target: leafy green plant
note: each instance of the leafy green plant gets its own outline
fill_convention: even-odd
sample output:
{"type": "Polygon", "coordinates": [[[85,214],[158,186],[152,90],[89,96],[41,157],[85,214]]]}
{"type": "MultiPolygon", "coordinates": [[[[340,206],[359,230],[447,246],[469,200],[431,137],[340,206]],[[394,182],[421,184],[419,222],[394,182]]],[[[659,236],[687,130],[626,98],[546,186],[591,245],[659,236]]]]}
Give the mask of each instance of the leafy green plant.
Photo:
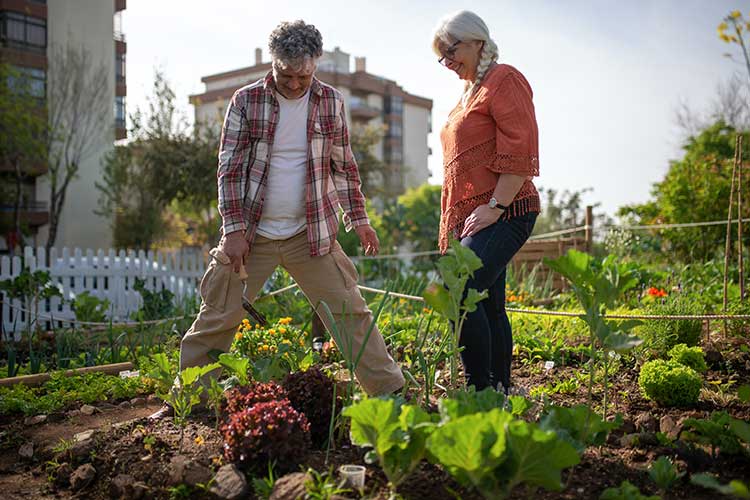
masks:
{"type": "Polygon", "coordinates": [[[149,358],[145,368],[144,373],[157,384],[157,394],[167,394],[172,387],[177,376],[177,364],[172,362],[166,353],[156,353],[149,358]]]}
{"type": "Polygon", "coordinates": [[[706,364],[704,355],[701,347],[689,347],[685,344],[676,344],[668,353],[669,359],[691,368],[697,372],[701,373],[706,372],[708,368],[706,364]]]}
{"type": "Polygon", "coordinates": [[[675,361],[653,360],[643,364],[640,371],[638,382],[643,393],[646,398],[654,401],[663,406],[688,406],[696,403],[702,386],[702,379],[696,371],[675,361]]]}
{"type": "Polygon", "coordinates": [[[457,419],[462,416],[491,411],[492,409],[503,408],[506,404],[506,397],[503,393],[496,391],[491,388],[486,388],[480,391],[475,391],[472,386],[466,390],[458,390],[451,393],[449,398],[442,398],[439,402],[439,410],[441,417],[441,421],[445,422],[457,419]]]}
{"type": "Polygon", "coordinates": [[[750,444],[750,425],[741,420],[735,419],[724,411],[714,411],[709,419],[699,419],[689,418],[684,421],[681,435],[684,440],[696,442],[710,447],[712,456],[716,457],[717,449],[725,454],[732,455],[748,453],[748,449],[741,443],[750,444]]]}
{"type": "Polygon", "coordinates": [[[589,446],[600,446],[605,443],[608,435],[612,430],[619,428],[622,424],[622,417],[618,414],[614,421],[610,422],[604,421],[586,405],[577,405],[573,407],[550,406],[540,420],[540,427],[545,430],[554,430],[564,440],[570,443],[580,454],[589,446]]]}
{"type": "Polygon", "coordinates": [[[207,391],[207,401],[209,406],[214,409],[215,419],[215,428],[218,429],[221,417],[221,411],[225,398],[224,386],[217,381],[216,377],[211,377],[206,389],[207,391]]]}
{"type": "Polygon", "coordinates": [[[336,480],[331,468],[326,472],[320,473],[312,468],[307,468],[307,474],[311,477],[305,483],[306,499],[313,500],[328,500],[340,498],[342,495],[353,492],[352,490],[341,486],[340,482],[336,480]]]}
{"type": "Polygon", "coordinates": [[[750,486],[742,481],[738,480],[733,480],[726,484],[721,484],[715,476],[703,473],[702,474],[693,474],[690,479],[691,483],[708,489],[712,489],[724,495],[729,495],[743,499],[750,499],[750,486]]]}
{"type": "Polygon", "coordinates": [[[661,500],[661,497],[655,495],[651,496],[643,495],[638,488],[626,480],[622,482],[620,486],[616,488],[606,488],[599,498],[602,500],[661,500]]]}
{"type": "MultiPolygon", "coordinates": [[[[637,333],[644,339],[644,345],[662,356],[675,346],[679,344],[685,344],[690,347],[698,345],[702,331],[702,321],[692,319],[680,319],[678,320],[647,320],[637,329],[637,333]]],[[[669,298],[665,303],[654,303],[646,308],[646,314],[655,315],[693,315],[702,313],[701,307],[691,300],[683,297],[669,298]]]]}
{"type": "Polygon", "coordinates": [[[437,267],[444,284],[431,283],[424,292],[423,296],[427,304],[450,321],[453,331],[451,337],[451,350],[452,354],[450,367],[451,381],[455,385],[457,378],[460,334],[465,320],[468,313],[475,311],[479,302],[487,297],[487,291],[478,292],[474,289],[465,290],[468,280],[472,277],[474,272],[482,267],[481,259],[469,248],[464,246],[458,241],[451,241],[451,252],[438,260],[437,267]]]}
{"type": "Polygon", "coordinates": [[[236,385],[245,386],[250,383],[249,374],[251,366],[250,359],[237,354],[229,353],[221,353],[218,357],[218,362],[220,366],[231,374],[225,385],[227,387],[232,387],[236,385]]]}
{"type": "Polygon", "coordinates": [[[391,398],[387,399],[369,398],[356,403],[343,410],[343,415],[351,419],[351,439],[353,443],[363,447],[372,448],[370,459],[376,458],[393,488],[403,481],[424,456],[426,439],[434,427],[431,416],[417,406],[402,404],[399,400],[391,398]]]}
{"type": "Polygon", "coordinates": [[[651,466],[648,471],[649,475],[656,485],[664,492],[672,488],[685,474],[684,472],[678,472],[670,459],[665,456],[661,456],[651,466]]]}
{"type": "Polygon", "coordinates": [[[266,500],[270,498],[272,492],[277,478],[275,477],[274,468],[274,462],[269,461],[267,465],[268,469],[266,476],[258,477],[253,477],[252,480],[253,490],[255,494],[259,499],[266,500]]]}
{"type": "Polygon", "coordinates": [[[743,402],[745,403],[749,403],[750,401],[750,385],[744,385],[739,387],[737,391],[738,399],[743,402]]]}
{"type": "Polygon", "coordinates": [[[200,402],[200,395],[204,389],[200,382],[201,377],[202,377],[220,366],[216,363],[207,365],[188,367],[180,371],[177,376],[177,382],[169,390],[166,394],[162,395],[163,399],[174,408],[174,421],[180,428],[180,441],[179,450],[182,451],[182,443],[184,435],[184,430],[187,423],[187,419],[191,413],[194,406],[200,402]]]}
{"type": "Polygon", "coordinates": [[[162,319],[170,317],[174,315],[175,308],[174,301],[174,295],[170,290],[163,288],[159,291],[152,291],[147,288],[145,280],[136,277],[133,289],[139,293],[143,299],[143,303],[141,308],[133,314],[133,319],[140,321],[145,321],[162,319]]]}
{"type": "Polygon", "coordinates": [[[511,414],[496,408],[490,411],[466,415],[442,424],[434,430],[427,440],[427,449],[431,460],[440,464],[460,483],[468,487],[474,487],[486,498],[498,499],[507,497],[517,485],[524,484],[542,487],[549,490],[559,490],[562,486],[560,474],[562,470],[579,463],[579,455],[571,445],[559,438],[555,432],[542,430],[536,424],[514,419],[511,414]]]}
{"type": "Polygon", "coordinates": [[[554,260],[544,258],[545,264],[566,278],[571,284],[573,290],[585,313],[583,318],[589,327],[589,343],[591,359],[588,393],[589,406],[593,403],[594,364],[599,358],[604,366],[604,386],[603,419],[607,418],[609,351],[625,352],[641,343],[640,339],[627,333],[641,322],[636,321],[608,321],[604,318],[607,308],[612,308],[623,294],[635,287],[639,283],[638,270],[634,264],[618,263],[612,254],[600,261],[595,260],[591,255],[571,249],[564,255],[554,260]]]}
{"type": "Polygon", "coordinates": [[[110,307],[110,301],[107,299],[101,299],[93,295],[90,292],[86,291],[78,294],[72,302],[71,306],[78,321],[91,322],[106,322],[106,314],[110,307]]]}

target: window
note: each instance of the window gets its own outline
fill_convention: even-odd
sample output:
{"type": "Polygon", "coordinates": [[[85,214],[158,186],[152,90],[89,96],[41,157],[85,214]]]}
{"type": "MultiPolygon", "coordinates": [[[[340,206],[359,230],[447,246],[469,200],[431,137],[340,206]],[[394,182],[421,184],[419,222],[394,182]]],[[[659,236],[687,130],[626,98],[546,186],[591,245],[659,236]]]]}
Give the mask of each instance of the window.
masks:
{"type": "Polygon", "coordinates": [[[392,119],[389,125],[387,133],[389,137],[400,138],[402,137],[402,124],[400,119],[392,119]]]}
{"type": "Polygon", "coordinates": [[[42,52],[46,50],[47,44],[47,33],[46,20],[14,12],[4,11],[0,13],[0,41],[5,46],[24,48],[42,52]]]}
{"type": "Polygon", "coordinates": [[[126,63],[125,65],[126,54],[122,53],[115,53],[115,69],[116,83],[125,83],[126,79],[126,63]]]}
{"type": "Polygon", "coordinates": [[[403,101],[402,97],[398,96],[387,96],[385,100],[385,110],[386,114],[390,114],[401,115],[403,112],[403,101]]]}
{"type": "Polygon", "coordinates": [[[126,113],[125,96],[115,96],[115,124],[117,128],[126,128],[126,113]]]}
{"type": "Polygon", "coordinates": [[[42,69],[17,66],[13,66],[13,69],[16,74],[8,76],[8,87],[16,92],[26,92],[30,95],[39,99],[46,99],[46,71],[42,69]]]}

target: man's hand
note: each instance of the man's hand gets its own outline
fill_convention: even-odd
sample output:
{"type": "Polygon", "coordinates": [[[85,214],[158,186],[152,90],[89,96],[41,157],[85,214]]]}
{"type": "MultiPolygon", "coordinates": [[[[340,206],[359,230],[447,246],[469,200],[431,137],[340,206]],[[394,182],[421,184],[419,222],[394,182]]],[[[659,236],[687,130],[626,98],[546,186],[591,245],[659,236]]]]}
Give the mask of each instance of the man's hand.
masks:
{"type": "Polygon", "coordinates": [[[355,227],[355,230],[360,240],[363,249],[366,255],[376,255],[379,251],[379,241],[376,232],[369,224],[366,224],[355,227]]]}
{"type": "Polygon", "coordinates": [[[228,234],[223,237],[220,246],[222,250],[230,259],[234,272],[239,273],[240,271],[240,267],[244,265],[244,260],[249,253],[249,245],[244,236],[244,231],[239,230],[228,234]]]}
{"type": "Polygon", "coordinates": [[[465,222],[463,231],[460,237],[461,238],[472,236],[487,227],[495,223],[499,219],[503,212],[503,210],[495,208],[491,208],[486,204],[482,204],[477,207],[467,218],[465,222]]]}

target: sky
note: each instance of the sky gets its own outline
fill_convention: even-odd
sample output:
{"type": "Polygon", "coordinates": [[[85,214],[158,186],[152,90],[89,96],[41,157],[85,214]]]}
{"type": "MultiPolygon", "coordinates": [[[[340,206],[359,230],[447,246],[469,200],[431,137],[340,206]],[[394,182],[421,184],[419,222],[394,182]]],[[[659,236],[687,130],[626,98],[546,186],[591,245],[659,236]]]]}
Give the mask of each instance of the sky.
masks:
{"type": "Polygon", "coordinates": [[[724,56],[728,51],[739,57],[739,47],[719,41],[715,28],[730,11],[739,9],[748,17],[750,2],[719,0],[584,0],[400,1],[329,0],[325,2],[232,0],[130,0],[123,14],[123,29],[127,38],[128,113],[146,106],[156,67],[163,71],[176,93],[179,107],[190,120],[194,113],[187,96],[205,91],[200,77],[253,65],[256,46],[263,48],[264,61],[268,60],[267,36],[279,22],[300,19],[313,24],[322,32],[325,51],[339,47],[353,56],[367,57],[367,71],[397,81],[407,92],[433,99],[433,133],[429,135],[431,183],[442,182],[442,160],[439,131],[459,97],[463,86],[454,74],[439,65],[431,48],[432,31],[441,17],[462,8],[481,15],[500,49],[500,62],[516,66],[532,84],[540,137],[540,177],[534,182],[545,189],[570,190],[594,189],[583,198],[588,203],[600,203],[603,210],[611,214],[623,205],[648,201],[653,183],[662,180],[671,160],[680,159],[684,132],[676,125],[675,112],[682,101],[697,111],[705,110],[715,96],[717,85],[745,67],[724,56]]]}

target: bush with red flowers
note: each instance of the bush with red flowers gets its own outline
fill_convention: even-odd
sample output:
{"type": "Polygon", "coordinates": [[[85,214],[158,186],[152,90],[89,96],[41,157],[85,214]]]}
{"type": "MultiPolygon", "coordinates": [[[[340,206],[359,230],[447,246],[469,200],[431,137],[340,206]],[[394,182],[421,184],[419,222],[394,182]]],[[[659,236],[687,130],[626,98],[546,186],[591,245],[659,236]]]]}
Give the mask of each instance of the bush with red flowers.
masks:
{"type": "MultiPolygon", "coordinates": [[[[313,444],[321,447],[325,442],[329,433],[329,427],[332,414],[334,381],[318,367],[314,366],[305,371],[291,373],[285,379],[283,383],[292,406],[299,412],[303,413],[307,418],[310,424],[311,435],[313,444]]],[[[341,410],[342,403],[339,395],[337,395],[336,408],[337,415],[341,410]]]]}
{"type": "Polygon", "coordinates": [[[287,471],[295,468],[305,456],[305,452],[310,446],[309,424],[305,415],[296,411],[287,399],[274,401],[260,402],[250,407],[230,414],[227,421],[221,428],[224,441],[224,455],[227,460],[247,470],[263,471],[269,462],[275,461],[277,468],[287,471]]]}

